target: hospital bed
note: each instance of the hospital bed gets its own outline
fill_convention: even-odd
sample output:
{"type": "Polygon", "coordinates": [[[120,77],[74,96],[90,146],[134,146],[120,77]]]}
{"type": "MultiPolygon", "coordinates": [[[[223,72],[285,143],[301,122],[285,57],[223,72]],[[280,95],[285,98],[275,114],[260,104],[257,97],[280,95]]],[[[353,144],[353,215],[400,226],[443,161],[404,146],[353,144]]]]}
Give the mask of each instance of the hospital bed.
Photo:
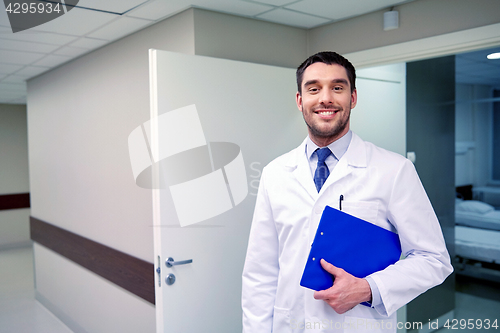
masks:
{"type": "Polygon", "coordinates": [[[459,263],[457,273],[469,273],[475,270],[475,275],[492,280],[500,281],[500,210],[496,210],[493,206],[483,202],[475,200],[468,200],[456,199],[455,208],[455,245],[456,263],[459,263]]]}

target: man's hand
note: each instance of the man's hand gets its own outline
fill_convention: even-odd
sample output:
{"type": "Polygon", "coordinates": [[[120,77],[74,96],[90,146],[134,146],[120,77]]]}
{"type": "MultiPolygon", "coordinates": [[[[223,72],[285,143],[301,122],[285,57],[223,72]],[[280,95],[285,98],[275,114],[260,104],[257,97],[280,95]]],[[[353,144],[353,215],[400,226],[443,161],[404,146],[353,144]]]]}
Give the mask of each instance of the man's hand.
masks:
{"type": "Polygon", "coordinates": [[[323,259],[321,259],[321,264],[324,269],[335,277],[334,285],[328,289],[320,291],[316,291],[314,294],[314,298],[323,300],[329,304],[337,313],[342,314],[351,309],[361,302],[370,301],[372,296],[370,287],[367,281],[353,276],[342,269],[334,266],[323,259]]]}

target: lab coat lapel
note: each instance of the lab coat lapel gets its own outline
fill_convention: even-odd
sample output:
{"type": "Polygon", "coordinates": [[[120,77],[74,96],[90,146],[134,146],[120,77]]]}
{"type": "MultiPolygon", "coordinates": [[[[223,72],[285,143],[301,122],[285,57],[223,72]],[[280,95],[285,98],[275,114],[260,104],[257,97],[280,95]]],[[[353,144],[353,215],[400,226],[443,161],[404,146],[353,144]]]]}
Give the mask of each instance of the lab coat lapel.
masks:
{"type": "Polygon", "coordinates": [[[319,194],[322,194],[329,189],[328,188],[341,179],[349,175],[355,168],[360,167],[367,167],[366,156],[366,149],[363,140],[358,136],[354,133],[352,133],[352,138],[348,148],[346,152],[338,162],[334,169],[330,173],[330,174],[322,188],[319,194]]]}
{"type": "Polygon", "coordinates": [[[294,167],[293,174],[297,180],[310,196],[315,200],[327,190],[334,183],[347,176],[357,167],[367,167],[366,154],[366,149],[363,140],[353,132],[352,135],[352,139],[346,152],[337,164],[333,171],[331,171],[329,176],[319,193],[317,191],[313,181],[309,164],[305,152],[306,139],[302,143],[295,151],[287,165],[293,169],[294,167]]]}
{"type": "Polygon", "coordinates": [[[289,166],[295,168],[292,173],[300,184],[313,199],[316,200],[318,196],[318,193],[314,184],[311,174],[309,163],[306,156],[305,149],[306,140],[304,140],[302,144],[295,150],[295,154],[289,162],[289,166]]]}
{"type": "Polygon", "coordinates": [[[320,194],[328,189],[331,185],[350,174],[352,172],[352,168],[348,163],[346,159],[342,158],[341,159],[337,164],[334,169],[330,174],[322,188],[320,192],[320,194]]]}

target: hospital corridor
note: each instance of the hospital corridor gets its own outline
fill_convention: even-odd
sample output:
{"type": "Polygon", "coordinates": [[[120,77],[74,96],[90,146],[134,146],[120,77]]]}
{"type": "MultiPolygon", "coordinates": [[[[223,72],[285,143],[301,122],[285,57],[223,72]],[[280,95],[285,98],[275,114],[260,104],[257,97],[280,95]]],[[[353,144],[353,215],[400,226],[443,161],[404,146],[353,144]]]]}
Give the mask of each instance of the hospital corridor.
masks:
{"type": "MultiPolygon", "coordinates": [[[[36,0],[38,13],[25,0],[5,0],[0,6],[0,333],[239,333],[250,323],[295,332],[292,323],[316,323],[317,317],[342,326],[355,317],[362,323],[390,322],[391,333],[500,332],[500,0],[36,0]],[[349,315],[339,315],[319,300],[305,298],[299,285],[300,261],[310,251],[326,205],[398,234],[400,249],[394,256],[400,263],[349,286],[365,285],[358,302],[339,301],[349,315]],[[320,159],[308,119],[335,132],[326,132],[333,150],[320,159]],[[339,54],[349,65],[308,64],[303,60],[317,53],[339,54]],[[293,163],[273,168],[302,143],[307,147],[293,163]],[[54,4],[61,12],[43,13],[54,4]],[[331,89],[320,89],[315,85],[327,82],[331,89]],[[322,110],[327,96],[332,110],[322,110]],[[372,299],[372,309],[358,304],[372,299]],[[11,8],[22,3],[21,14],[11,8]]],[[[365,252],[389,243],[368,233],[371,243],[363,240],[350,224],[345,231],[332,233],[338,248],[367,257],[365,252]],[[337,241],[352,235],[348,248],[337,241]]],[[[366,268],[365,262],[356,258],[349,262],[366,268]]],[[[368,329],[340,327],[348,333],[368,329]]],[[[316,254],[310,258],[319,266],[316,254]]]]}

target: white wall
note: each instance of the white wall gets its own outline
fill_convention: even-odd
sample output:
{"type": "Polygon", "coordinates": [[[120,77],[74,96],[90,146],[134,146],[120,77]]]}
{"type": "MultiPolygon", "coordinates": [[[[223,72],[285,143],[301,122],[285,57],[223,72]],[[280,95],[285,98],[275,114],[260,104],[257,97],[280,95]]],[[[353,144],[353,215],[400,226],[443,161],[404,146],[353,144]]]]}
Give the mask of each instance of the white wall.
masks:
{"type": "MultiPolygon", "coordinates": [[[[27,131],[27,118],[25,105],[20,105],[0,104],[0,195],[23,193],[29,192],[28,152],[27,131]]],[[[29,231],[29,220],[30,208],[24,208],[22,209],[16,209],[0,211],[0,249],[21,246],[31,245],[29,231]]]]}
{"type": "Polygon", "coordinates": [[[307,34],[306,30],[278,24],[245,18],[199,9],[194,9],[195,37],[195,54],[201,55],[285,67],[296,68],[308,57],[307,50],[307,34]]]}
{"type": "MultiPolygon", "coordinates": [[[[141,259],[152,262],[153,254],[152,212],[151,191],[135,186],[128,154],[127,139],[130,132],[149,118],[148,48],[156,48],[194,54],[193,14],[190,10],[100,49],[28,82],[28,98],[29,150],[32,205],[32,216],[141,259]]],[[[155,311],[153,305],[88,272],[93,278],[82,277],[82,268],[60,258],[57,254],[40,246],[35,250],[36,284],[39,299],[76,331],[101,332],[155,332],[155,311]],[[114,320],[121,316],[128,325],[113,325],[114,320]]]]}
{"type": "Polygon", "coordinates": [[[120,40],[28,82],[28,116],[30,148],[29,153],[33,216],[141,259],[151,261],[152,256],[151,203],[151,192],[136,186],[132,175],[128,151],[128,135],[136,127],[149,119],[149,101],[148,48],[158,48],[193,54],[194,50],[192,23],[192,11],[187,11],[152,27],[120,40]]]}

